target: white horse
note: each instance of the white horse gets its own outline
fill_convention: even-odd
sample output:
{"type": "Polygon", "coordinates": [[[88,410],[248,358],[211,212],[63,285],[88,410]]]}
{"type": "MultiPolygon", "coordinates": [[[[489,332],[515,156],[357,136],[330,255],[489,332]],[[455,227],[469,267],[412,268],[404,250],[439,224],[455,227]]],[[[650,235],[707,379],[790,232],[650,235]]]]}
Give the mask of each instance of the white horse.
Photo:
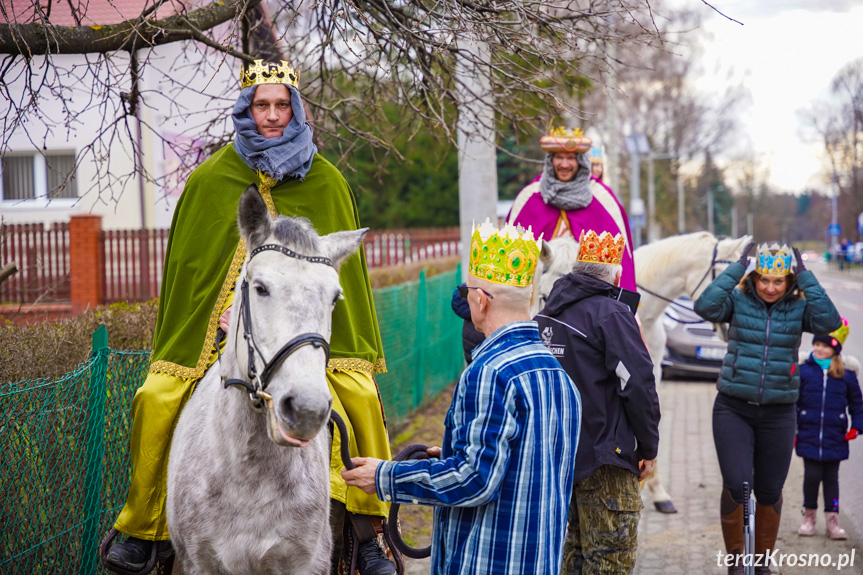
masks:
{"type": "MultiPolygon", "coordinates": [[[[738,260],[744,248],[751,240],[751,235],[739,238],[719,240],[706,231],[666,238],[640,247],[634,251],[634,263],[641,300],[638,317],[653,365],[655,380],[658,387],[662,377],[661,365],[666,343],[666,335],[662,320],[666,308],[676,297],[686,294],[695,300],[711,281],[730,263],[738,260]]],[[[570,271],[578,253],[578,244],[570,235],[543,243],[543,248],[534,281],[539,293],[534,299],[531,313],[533,317],[543,307],[555,281],[570,271]]],[[[671,497],[655,473],[647,482],[656,508],[662,512],[675,512],[671,497]]]]}
{"type": "Polygon", "coordinates": [[[661,365],[666,343],[666,334],[662,319],[669,302],[683,295],[687,295],[693,300],[697,299],[714,278],[730,264],[739,259],[742,251],[752,238],[746,235],[739,238],[718,240],[709,232],[697,232],[689,234],[671,237],[639,247],[634,253],[634,263],[641,300],[638,315],[654,367],[654,375],[657,383],[661,382],[661,365]]]}
{"type": "Polygon", "coordinates": [[[183,410],[174,433],[168,469],[167,514],[170,534],[185,575],[208,574],[288,573],[318,575],[329,573],[332,541],[329,519],[329,478],[330,438],[325,429],[333,404],[326,378],[332,310],[342,295],[336,265],[356,251],[366,230],[338,232],[320,238],[307,220],[282,217],[272,220],[255,186],[248,187],[239,205],[239,227],[249,253],[238,282],[224,354],[206,373],[183,410]]]}

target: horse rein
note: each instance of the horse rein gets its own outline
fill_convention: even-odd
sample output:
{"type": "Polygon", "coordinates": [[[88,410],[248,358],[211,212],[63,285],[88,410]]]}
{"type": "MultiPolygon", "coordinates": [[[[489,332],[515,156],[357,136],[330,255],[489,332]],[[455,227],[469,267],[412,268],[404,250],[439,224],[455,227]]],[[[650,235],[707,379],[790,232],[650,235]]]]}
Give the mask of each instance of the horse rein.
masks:
{"type": "MultiPolygon", "coordinates": [[[[310,345],[317,349],[324,349],[327,364],[330,356],[330,347],[328,341],[318,333],[306,333],[298,335],[286,343],[269,361],[265,360],[255,342],[252,327],[248,290],[250,285],[244,276],[242,283],[240,307],[243,326],[243,335],[248,347],[248,360],[247,379],[231,379],[223,380],[224,389],[230,386],[241,387],[248,391],[253,410],[262,412],[265,402],[272,402],[272,396],[266,392],[266,388],[274,372],[289,356],[302,347],[310,345]],[[255,353],[264,361],[263,370],[259,375],[255,366],[255,353]]],[[[257,248],[250,253],[247,263],[256,255],[264,251],[276,251],[290,257],[334,267],[330,259],[323,257],[312,257],[299,254],[283,246],[275,244],[265,244],[257,248]]]]}
{"type": "MultiPolygon", "coordinates": [[[[718,264],[730,264],[735,262],[727,260],[717,260],[719,239],[717,240],[713,247],[711,260],[711,264],[690,294],[690,300],[694,295],[710,273],[711,277],[711,282],[716,279],[716,271],[715,266],[718,264]]],[[[650,290],[638,284],[637,289],[664,301],[671,305],[687,311],[691,311],[690,309],[682,305],[671,299],[650,290]]],[[[677,322],[685,325],[692,324],[702,323],[704,320],[692,321],[683,321],[665,312],[665,315],[677,322]]]]}

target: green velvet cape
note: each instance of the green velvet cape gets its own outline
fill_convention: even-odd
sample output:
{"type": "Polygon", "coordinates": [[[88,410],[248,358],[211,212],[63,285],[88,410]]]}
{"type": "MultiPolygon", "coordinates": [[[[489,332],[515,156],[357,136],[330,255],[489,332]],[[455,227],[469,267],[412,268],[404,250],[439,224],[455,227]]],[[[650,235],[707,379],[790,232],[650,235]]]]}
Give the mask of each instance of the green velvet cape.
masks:
{"type": "MultiPolygon", "coordinates": [[[[221,311],[232,291],[246,254],[236,223],[240,195],[251,184],[261,184],[258,174],[248,167],[229,143],[201,164],[190,176],[174,213],[166,254],[150,372],[200,379],[209,364],[221,311]]],[[[330,369],[355,369],[371,373],[385,371],[382,347],[366,266],[365,254],[361,246],[358,254],[345,259],[339,270],[344,296],[334,307],[330,369]]],[[[304,217],[310,220],[320,235],[359,228],[355,200],[348,184],[336,168],[320,155],[316,155],[304,181],[292,179],[277,183],[271,190],[272,203],[279,214],[304,217]]]]}

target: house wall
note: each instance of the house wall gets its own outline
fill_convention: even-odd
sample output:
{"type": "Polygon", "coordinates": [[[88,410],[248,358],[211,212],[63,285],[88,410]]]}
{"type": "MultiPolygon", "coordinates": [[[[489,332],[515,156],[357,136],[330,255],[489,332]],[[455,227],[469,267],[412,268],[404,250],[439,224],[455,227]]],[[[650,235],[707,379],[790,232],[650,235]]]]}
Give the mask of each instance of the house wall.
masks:
{"type": "MultiPolygon", "coordinates": [[[[94,153],[84,154],[77,168],[78,199],[48,199],[0,201],[0,217],[7,223],[68,222],[71,215],[85,213],[101,215],[103,229],[168,228],[182,188],[183,181],[167,181],[165,176],[176,168],[180,160],[163,141],[189,141],[221,111],[234,103],[223,94],[237,94],[238,63],[232,58],[226,58],[191,43],[174,43],[155,48],[148,56],[149,64],[141,80],[142,104],[139,115],[144,127],[141,136],[142,164],[153,179],[145,180],[139,176],[121,177],[135,172],[135,160],[131,138],[138,138],[138,121],[133,117],[127,117],[127,125],[97,144],[94,153]]],[[[54,55],[54,63],[58,68],[71,71],[70,75],[58,78],[66,88],[63,99],[42,97],[39,104],[39,118],[32,114],[12,132],[6,152],[11,155],[63,151],[78,153],[95,138],[106,122],[124,116],[122,102],[115,96],[104,106],[97,106],[98,94],[92,96],[93,85],[105,82],[125,92],[129,91],[129,54],[111,54],[111,77],[104,69],[94,83],[92,76],[73,82],[71,77],[85,75],[86,57],[81,55],[54,55]],[[75,112],[75,122],[64,127],[64,106],[75,112]]],[[[209,129],[211,138],[228,133],[232,127],[223,122],[209,129]]],[[[44,59],[35,57],[30,67],[38,72],[43,69],[44,59]]],[[[19,79],[11,85],[23,96],[24,83],[19,79]]],[[[10,114],[9,103],[0,102],[0,113],[10,114]]]]}

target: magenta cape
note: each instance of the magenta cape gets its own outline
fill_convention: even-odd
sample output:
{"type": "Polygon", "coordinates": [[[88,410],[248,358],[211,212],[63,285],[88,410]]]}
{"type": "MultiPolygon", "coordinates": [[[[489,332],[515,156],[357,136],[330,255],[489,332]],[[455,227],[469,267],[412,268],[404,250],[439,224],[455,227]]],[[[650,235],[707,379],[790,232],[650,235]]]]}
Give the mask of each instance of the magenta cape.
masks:
{"type": "MultiPolygon", "coordinates": [[[[605,231],[613,234],[622,233],[626,239],[626,248],[622,262],[621,287],[634,291],[636,290],[635,270],[632,255],[632,241],[628,218],[624,209],[610,188],[595,178],[591,176],[591,190],[594,196],[590,204],[585,208],[567,211],[566,214],[572,234],[577,242],[582,230],[593,230],[599,234],[605,231]]],[[[535,238],[542,234],[545,240],[552,240],[561,215],[561,210],[548,205],[543,201],[540,191],[539,177],[520,192],[507,218],[510,223],[532,228],[535,238]]]]}

